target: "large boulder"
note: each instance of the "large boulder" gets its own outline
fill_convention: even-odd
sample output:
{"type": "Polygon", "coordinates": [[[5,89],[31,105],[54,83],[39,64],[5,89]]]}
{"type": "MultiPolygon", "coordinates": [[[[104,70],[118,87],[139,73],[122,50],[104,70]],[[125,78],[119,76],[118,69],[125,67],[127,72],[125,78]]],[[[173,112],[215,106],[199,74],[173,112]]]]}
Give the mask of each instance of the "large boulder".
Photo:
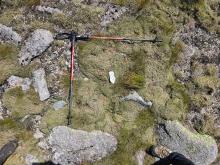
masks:
{"type": "Polygon", "coordinates": [[[19,62],[21,65],[25,65],[29,64],[32,59],[42,54],[50,45],[53,41],[54,40],[53,37],[52,33],[50,31],[42,29],[38,29],[34,31],[28,39],[25,44],[21,49],[20,55],[19,62]]]}
{"type": "Polygon", "coordinates": [[[54,163],[65,165],[76,165],[81,164],[84,162],[91,162],[102,159],[104,157],[112,153],[116,150],[117,146],[117,141],[115,137],[107,133],[106,133],[99,131],[86,132],[86,131],[72,129],[65,126],[59,126],[54,128],[48,138],[48,141],[51,151],[53,151],[53,155],[52,159],[54,163]]]}
{"type": "Polygon", "coordinates": [[[49,98],[50,96],[50,95],[47,85],[45,72],[46,71],[42,68],[39,69],[34,71],[33,74],[33,83],[35,90],[35,91],[39,93],[40,100],[43,101],[49,98]]]}
{"type": "Polygon", "coordinates": [[[22,39],[20,35],[14,31],[13,31],[11,27],[8,27],[4,25],[0,24],[0,41],[6,42],[10,43],[17,44],[20,42],[21,42],[22,39]]]}
{"type": "Polygon", "coordinates": [[[191,160],[197,165],[208,165],[215,161],[216,157],[217,157],[218,151],[217,145],[214,139],[211,137],[207,135],[201,135],[197,133],[193,133],[186,128],[177,121],[168,121],[159,125],[156,130],[158,134],[158,143],[165,146],[169,148],[173,151],[178,152],[184,155],[191,160]]]}

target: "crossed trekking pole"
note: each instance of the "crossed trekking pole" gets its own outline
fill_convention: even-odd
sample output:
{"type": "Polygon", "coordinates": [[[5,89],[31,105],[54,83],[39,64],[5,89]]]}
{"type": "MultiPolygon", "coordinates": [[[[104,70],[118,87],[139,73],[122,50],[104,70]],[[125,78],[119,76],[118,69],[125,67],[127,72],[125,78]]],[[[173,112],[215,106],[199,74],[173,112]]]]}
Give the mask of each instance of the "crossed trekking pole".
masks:
{"type": "Polygon", "coordinates": [[[81,40],[81,41],[100,40],[109,40],[123,42],[128,43],[130,44],[135,43],[152,42],[150,43],[162,42],[162,40],[160,40],[156,37],[153,39],[137,39],[121,37],[104,36],[86,35],[79,35],[75,32],[73,31],[69,33],[61,33],[56,36],[55,39],[59,40],[63,40],[67,39],[70,40],[71,44],[71,56],[70,75],[70,84],[68,100],[69,101],[68,106],[67,124],[69,127],[72,123],[72,115],[73,97],[74,74],[75,64],[75,60],[74,62],[75,54],[75,44],[76,42],[81,40]]]}

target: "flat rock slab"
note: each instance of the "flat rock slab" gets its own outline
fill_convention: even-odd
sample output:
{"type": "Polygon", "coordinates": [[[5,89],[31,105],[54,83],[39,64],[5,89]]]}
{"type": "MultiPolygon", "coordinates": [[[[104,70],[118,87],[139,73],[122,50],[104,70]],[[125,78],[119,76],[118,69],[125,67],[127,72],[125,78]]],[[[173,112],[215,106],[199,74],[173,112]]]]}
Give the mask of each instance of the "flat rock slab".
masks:
{"type": "Polygon", "coordinates": [[[53,159],[52,159],[54,163],[65,165],[76,165],[81,164],[84,162],[93,162],[101,159],[112,153],[116,150],[117,146],[117,141],[115,137],[107,133],[106,133],[99,131],[86,132],[86,131],[72,129],[68,127],[64,126],[59,126],[54,128],[53,127],[52,133],[49,135],[48,140],[49,146],[53,153],[53,159]]]}
{"type": "Polygon", "coordinates": [[[8,27],[4,25],[0,24],[0,41],[11,43],[16,44],[16,45],[21,42],[22,39],[20,35],[14,31],[13,31],[11,27],[8,27]]]}
{"type": "Polygon", "coordinates": [[[62,100],[60,101],[58,101],[53,104],[54,111],[55,110],[59,110],[63,108],[64,108],[64,107],[66,104],[66,102],[62,100]]]}
{"type": "Polygon", "coordinates": [[[177,121],[168,121],[164,123],[159,125],[156,131],[157,131],[158,135],[158,143],[167,147],[173,151],[178,152],[184,155],[191,160],[197,165],[209,165],[213,162],[214,162],[218,154],[218,150],[217,145],[215,141],[211,136],[205,135],[201,135],[197,133],[193,133],[191,132],[177,121]]]}
{"type": "Polygon", "coordinates": [[[21,65],[25,65],[29,64],[32,59],[42,54],[50,45],[53,41],[54,40],[53,37],[52,33],[50,31],[42,29],[36,29],[27,40],[25,43],[25,44],[21,49],[21,51],[19,55],[19,62],[21,65]]]}
{"type": "Polygon", "coordinates": [[[43,68],[41,68],[33,72],[33,83],[35,90],[35,91],[39,93],[40,100],[43,101],[49,98],[50,96],[50,95],[47,85],[45,72],[43,68]]]}

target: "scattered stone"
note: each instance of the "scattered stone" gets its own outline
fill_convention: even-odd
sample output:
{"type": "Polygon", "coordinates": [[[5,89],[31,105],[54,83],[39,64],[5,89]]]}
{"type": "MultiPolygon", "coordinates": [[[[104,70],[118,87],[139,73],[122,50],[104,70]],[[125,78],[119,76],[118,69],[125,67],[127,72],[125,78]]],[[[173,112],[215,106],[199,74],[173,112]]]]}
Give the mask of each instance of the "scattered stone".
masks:
{"type": "Polygon", "coordinates": [[[29,78],[23,78],[16,76],[10,76],[8,80],[7,79],[8,85],[8,87],[11,88],[17,87],[21,87],[23,91],[26,91],[30,89],[30,86],[32,82],[29,78]]]}
{"type": "Polygon", "coordinates": [[[62,11],[56,8],[54,8],[43,6],[36,6],[36,8],[35,9],[40,12],[45,12],[51,14],[62,14],[62,11]]]}
{"type": "Polygon", "coordinates": [[[121,7],[116,5],[110,4],[107,7],[107,9],[105,14],[101,19],[101,26],[106,26],[110,23],[122,16],[127,10],[127,8],[125,7],[121,7]]]}
{"type": "Polygon", "coordinates": [[[131,91],[129,95],[122,98],[122,100],[127,101],[134,101],[140,104],[145,107],[151,107],[152,106],[152,102],[150,101],[146,101],[135,91],[131,91]]]}
{"type": "Polygon", "coordinates": [[[109,74],[109,81],[113,84],[115,84],[116,79],[115,75],[113,71],[110,71],[109,74]]]}
{"type": "Polygon", "coordinates": [[[25,161],[26,165],[33,165],[33,163],[37,163],[40,161],[36,158],[37,157],[30,154],[27,154],[25,158],[25,161]]]}
{"type": "Polygon", "coordinates": [[[144,161],[146,154],[146,152],[142,150],[138,151],[137,151],[135,155],[135,160],[136,158],[137,165],[144,165],[144,161]]]}
{"type": "Polygon", "coordinates": [[[3,119],[10,116],[10,111],[5,107],[4,107],[2,102],[0,99],[0,120],[5,120],[3,119]]]}
{"type": "Polygon", "coordinates": [[[4,119],[3,115],[4,117],[4,108],[1,101],[0,102],[0,120],[3,120],[4,119]]]}
{"type": "Polygon", "coordinates": [[[59,110],[63,108],[66,104],[66,102],[64,101],[58,101],[53,104],[53,107],[55,110],[59,110]]]}
{"type": "Polygon", "coordinates": [[[40,100],[43,101],[49,98],[50,96],[50,94],[47,87],[47,83],[45,77],[45,72],[43,68],[41,68],[33,72],[33,80],[35,91],[39,93],[40,100]]]}
{"type": "Polygon", "coordinates": [[[0,24],[0,41],[11,43],[16,44],[16,45],[20,43],[22,39],[20,35],[14,31],[13,31],[11,27],[8,27],[4,25],[0,24]]]}
{"type": "Polygon", "coordinates": [[[191,160],[197,165],[208,165],[215,161],[216,158],[218,154],[218,148],[216,142],[211,136],[205,135],[201,135],[197,133],[193,133],[191,132],[177,121],[168,121],[166,122],[158,125],[156,131],[158,135],[158,143],[167,147],[173,151],[178,152],[184,155],[191,160]]]}
{"type": "Polygon", "coordinates": [[[28,39],[25,44],[21,49],[19,61],[21,65],[25,65],[29,64],[32,59],[42,54],[50,45],[53,41],[54,40],[53,37],[52,33],[49,31],[41,29],[38,29],[34,31],[28,39]]]}
{"type": "Polygon", "coordinates": [[[72,129],[65,126],[60,126],[53,128],[52,132],[49,136],[48,138],[48,142],[52,151],[53,151],[53,155],[52,159],[54,163],[65,165],[74,165],[81,164],[86,161],[87,162],[93,162],[101,159],[112,153],[116,150],[117,146],[117,141],[115,137],[107,133],[106,133],[99,131],[86,132],[86,131],[72,129]]]}

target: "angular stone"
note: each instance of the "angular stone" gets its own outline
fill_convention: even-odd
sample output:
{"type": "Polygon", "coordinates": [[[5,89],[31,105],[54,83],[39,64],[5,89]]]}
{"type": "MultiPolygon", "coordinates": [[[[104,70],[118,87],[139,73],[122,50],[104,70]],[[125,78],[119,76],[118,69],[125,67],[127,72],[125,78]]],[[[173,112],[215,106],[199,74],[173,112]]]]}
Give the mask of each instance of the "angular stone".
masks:
{"type": "Polygon", "coordinates": [[[35,91],[39,93],[40,100],[43,101],[49,98],[50,96],[50,95],[49,91],[47,87],[47,83],[45,77],[45,72],[43,68],[41,68],[33,72],[33,80],[35,91]]]}
{"type": "Polygon", "coordinates": [[[21,49],[21,51],[19,55],[19,62],[21,65],[25,65],[29,64],[32,59],[42,54],[50,45],[53,41],[53,36],[51,32],[43,29],[38,29],[34,31],[25,43],[25,44],[21,49]]]}
{"type": "Polygon", "coordinates": [[[182,154],[191,160],[197,165],[208,165],[215,161],[217,157],[218,153],[218,148],[216,142],[211,136],[205,135],[201,135],[197,133],[193,133],[186,128],[177,121],[168,121],[164,123],[159,125],[156,131],[157,131],[158,137],[158,143],[167,147],[173,151],[174,152],[178,152],[182,154]]]}
{"type": "Polygon", "coordinates": [[[151,107],[152,106],[152,102],[150,101],[145,101],[136,91],[132,91],[129,95],[122,98],[122,100],[129,101],[134,101],[140,104],[145,107],[151,107]]]}

